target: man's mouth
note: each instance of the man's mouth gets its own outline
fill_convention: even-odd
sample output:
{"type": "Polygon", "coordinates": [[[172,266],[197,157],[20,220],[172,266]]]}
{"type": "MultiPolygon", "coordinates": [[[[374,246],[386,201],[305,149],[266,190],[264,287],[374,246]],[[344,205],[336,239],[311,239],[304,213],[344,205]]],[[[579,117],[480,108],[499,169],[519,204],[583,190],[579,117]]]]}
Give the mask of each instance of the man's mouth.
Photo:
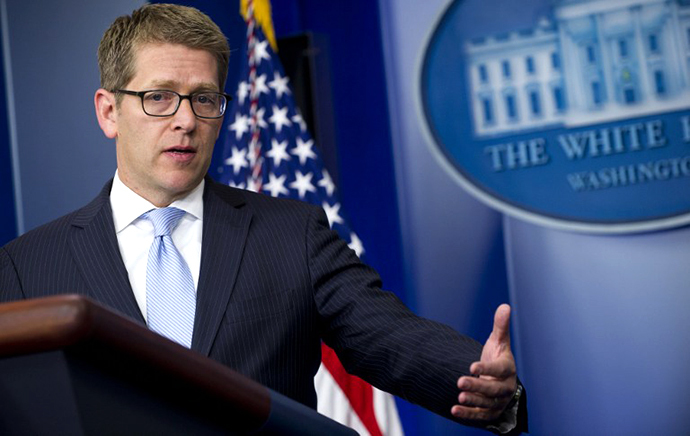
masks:
{"type": "Polygon", "coordinates": [[[180,162],[186,162],[192,159],[196,153],[196,151],[193,147],[179,146],[175,146],[169,148],[164,151],[165,154],[180,162]]]}
{"type": "Polygon", "coordinates": [[[197,152],[192,148],[190,147],[171,147],[171,148],[164,150],[167,152],[173,153],[188,154],[192,154],[197,152]]]}

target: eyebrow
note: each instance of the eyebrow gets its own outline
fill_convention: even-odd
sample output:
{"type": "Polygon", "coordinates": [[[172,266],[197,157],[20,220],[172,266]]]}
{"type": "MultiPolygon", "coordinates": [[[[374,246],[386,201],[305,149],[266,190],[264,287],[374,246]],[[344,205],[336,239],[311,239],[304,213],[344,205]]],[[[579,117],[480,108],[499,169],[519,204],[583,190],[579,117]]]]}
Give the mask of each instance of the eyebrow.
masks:
{"type": "MultiPolygon", "coordinates": [[[[175,87],[179,85],[179,83],[174,81],[168,80],[155,80],[150,83],[149,88],[152,89],[169,89],[174,90],[175,87]]],[[[195,84],[192,92],[207,91],[219,92],[217,84],[210,82],[203,82],[195,84]]]]}

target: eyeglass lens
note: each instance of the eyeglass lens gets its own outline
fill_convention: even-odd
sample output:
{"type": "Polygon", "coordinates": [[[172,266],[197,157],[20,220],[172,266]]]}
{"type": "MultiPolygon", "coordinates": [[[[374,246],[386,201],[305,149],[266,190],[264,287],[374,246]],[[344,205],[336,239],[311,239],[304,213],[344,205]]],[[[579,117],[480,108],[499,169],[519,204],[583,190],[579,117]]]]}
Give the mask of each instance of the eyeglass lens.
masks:
{"type": "MultiPolygon", "coordinates": [[[[157,116],[168,116],[175,113],[180,103],[180,95],[171,91],[159,91],[147,91],[143,96],[143,108],[147,114],[157,116]]],[[[195,93],[190,98],[193,110],[196,115],[202,117],[208,117],[212,118],[221,116],[224,112],[226,104],[226,99],[224,95],[217,93],[210,92],[206,93],[195,93]]]]}

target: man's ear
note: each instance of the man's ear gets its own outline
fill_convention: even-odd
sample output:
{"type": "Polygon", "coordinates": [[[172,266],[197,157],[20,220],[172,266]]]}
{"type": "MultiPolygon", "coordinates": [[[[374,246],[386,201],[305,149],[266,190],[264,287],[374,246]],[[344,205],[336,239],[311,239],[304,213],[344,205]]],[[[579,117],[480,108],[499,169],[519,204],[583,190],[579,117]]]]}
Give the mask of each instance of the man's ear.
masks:
{"type": "Polygon", "coordinates": [[[107,138],[114,139],[117,135],[117,111],[115,98],[114,94],[100,87],[95,94],[94,101],[96,113],[99,125],[107,138]]]}

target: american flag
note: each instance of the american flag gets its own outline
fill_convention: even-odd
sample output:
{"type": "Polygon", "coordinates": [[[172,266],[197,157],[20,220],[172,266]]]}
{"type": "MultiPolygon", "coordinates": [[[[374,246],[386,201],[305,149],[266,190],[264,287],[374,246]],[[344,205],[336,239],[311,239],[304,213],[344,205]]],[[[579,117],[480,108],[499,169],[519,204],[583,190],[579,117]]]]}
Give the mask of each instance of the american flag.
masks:
{"type": "MultiPolygon", "coordinates": [[[[295,103],[289,83],[278,58],[264,35],[264,31],[255,18],[253,0],[247,1],[247,63],[243,63],[243,69],[235,98],[227,115],[228,127],[225,133],[223,163],[220,181],[231,186],[263,193],[276,197],[294,198],[321,206],[325,211],[330,224],[360,257],[365,253],[362,242],[345,221],[334,182],[323,164],[319,152],[295,103]]],[[[346,373],[334,352],[323,344],[322,364],[315,380],[320,412],[364,434],[379,435],[402,435],[402,429],[393,397],[376,389],[359,379],[346,373]]]]}

